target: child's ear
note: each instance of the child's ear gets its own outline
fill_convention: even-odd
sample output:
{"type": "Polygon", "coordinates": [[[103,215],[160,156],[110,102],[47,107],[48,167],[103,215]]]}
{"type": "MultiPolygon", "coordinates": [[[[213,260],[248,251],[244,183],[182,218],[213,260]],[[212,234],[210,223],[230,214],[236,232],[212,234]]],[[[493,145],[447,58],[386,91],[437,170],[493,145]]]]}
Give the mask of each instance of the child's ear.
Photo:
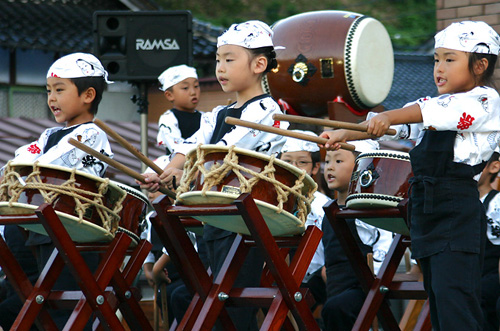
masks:
{"type": "Polygon", "coordinates": [[[173,102],[174,100],[174,96],[172,92],[173,91],[167,90],[164,93],[164,94],[168,101],[173,102]]]}
{"type": "Polygon", "coordinates": [[[318,172],[320,170],[320,166],[321,166],[320,162],[316,162],[314,165],[314,167],[313,167],[311,172],[312,176],[315,176],[318,172]]]}
{"type": "Polygon", "coordinates": [[[489,169],[490,173],[498,173],[500,170],[500,161],[494,161],[489,164],[489,169]]]}
{"type": "Polygon", "coordinates": [[[96,92],[95,88],[91,87],[88,88],[88,89],[83,92],[85,102],[90,103],[92,103],[94,100],[96,96],[96,92]]]}
{"type": "Polygon", "coordinates": [[[264,56],[257,56],[259,57],[255,58],[255,63],[254,72],[257,74],[263,73],[266,70],[268,62],[267,58],[264,56]]]}
{"type": "Polygon", "coordinates": [[[474,66],[474,73],[477,75],[482,75],[487,69],[489,65],[489,63],[488,59],[484,58],[482,58],[477,61],[476,62],[474,66]]]}

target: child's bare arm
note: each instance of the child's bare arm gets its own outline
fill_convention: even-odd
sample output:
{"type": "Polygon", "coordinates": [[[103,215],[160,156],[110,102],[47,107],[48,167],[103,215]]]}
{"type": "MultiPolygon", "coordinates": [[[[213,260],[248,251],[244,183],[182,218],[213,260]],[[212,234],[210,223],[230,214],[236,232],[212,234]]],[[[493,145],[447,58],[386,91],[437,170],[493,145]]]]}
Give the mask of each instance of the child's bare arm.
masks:
{"type": "Polygon", "coordinates": [[[419,123],[423,121],[421,110],[419,104],[414,104],[407,107],[383,112],[371,118],[370,120],[366,121],[368,128],[367,133],[379,137],[385,134],[389,128],[390,125],[404,124],[415,123],[419,123]]]}
{"type": "Polygon", "coordinates": [[[171,282],[166,271],[166,267],[169,261],[170,261],[170,257],[166,254],[162,254],[160,258],[155,263],[153,267],[153,276],[155,284],[159,285],[160,284],[164,282],[169,283],[171,282]]]}

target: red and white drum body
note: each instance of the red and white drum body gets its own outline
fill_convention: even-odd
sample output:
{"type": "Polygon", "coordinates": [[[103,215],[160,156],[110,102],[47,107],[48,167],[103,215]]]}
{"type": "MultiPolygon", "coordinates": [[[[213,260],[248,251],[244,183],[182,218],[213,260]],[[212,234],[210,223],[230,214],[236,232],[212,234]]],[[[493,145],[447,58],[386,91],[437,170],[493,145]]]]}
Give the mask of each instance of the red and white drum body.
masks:
{"type": "Polygon", "coordinates": [[[282,46],[286,49],[277,49],[278,68],[269,73],[265,85],[275,99],[283,99],[296,111],[307,116],[316,116],[328,114],[327,102],[340,98],[357,111],[361,113],[382,103],[389,93],[392,84],[394,69],[394,58],[391,40],[384,26],[376,19],[357,13],[341,11],[316,11],[295,15],[277,22],[273,27],[274,34],[273,41],[275,46],[282,46]]]}
{"type": "MultiPolygon", "coordinates": [[[[71,238],[76,242],[96,242],[112,240],[119,225],[120,215],[119,215],[126,193],[119,187],[107,179],[102,178],[74,169],[48,164],[43,165],[36,163],[10,163],[6,166],[4,176],[0,185],[0,215],[31,215],[43,203],[51,204],[71,238]]],[[[45,228],[40,224],[20,224],[26,229],[46,235],[45,228]]]]}
{"type": "Polygon", "coordinates": [[[149,200],[145,194],[134,188],[119,182],[113,181],[109,181],[126,192],[126,197],[122,204],[123,206],[120,212],[120,218],[118,231],[123,231],[129,234],[134,240],[139,241],[140,239],[141,233],[145,227],[145,217],[150,206],[149,200]]]}
{"type": "Polygon", "coordinates": [[[346,205],[349,208],[357,209],[370,208],[381,208],[396,207],[402,200],[408,196],[409,182],[409,178],[413,176],[411,167],[409,154],[404,152],[384,150],[374,151],[375,152],[361,153],[356,159],[356,164],[351,178],[346,205]]]}
{"type": "MultiPolygon", "coordinates": [[[[356,164],[352,175],[345,206],[352,209],[365,209],[392,208],[396,207],[403,199],[408,198],[409,180],[413,176],[409,154],[404,152],[384,150],[374,151],[375,152],[361,153],[356,159],[356,164]]],[[[401,234],[409,235],[409,229],[404,218],[362,218],[362,221],[382,229],[401,234]]]]}

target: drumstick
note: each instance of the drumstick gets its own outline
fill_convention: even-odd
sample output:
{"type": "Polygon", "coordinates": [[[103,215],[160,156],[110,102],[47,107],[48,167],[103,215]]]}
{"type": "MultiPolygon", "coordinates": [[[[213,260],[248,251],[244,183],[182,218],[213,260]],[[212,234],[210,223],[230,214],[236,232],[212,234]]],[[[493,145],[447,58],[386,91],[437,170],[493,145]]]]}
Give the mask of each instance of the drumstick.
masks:
{"type": "MultiPolygon", "coordinates": [[[[110,165],[137,180],[145,184],[145,177],[140,174],[132,169],[122,164],[117,161],[112,159],[105,155],[72,138],[69,138],[68,142],[74,146],[97,158],[102,161],[110,165]]],[[[164,187],[160,187],[159,190],[162,193],[173,199],[176,199],[176,194],[172,191],[164,187]]]]}
{"type": "MultiPolygon", "coordinates": [[[[358,124],[347,122],[314,118],[307,117],[294,115],[274,114],[273,117],[274,120],[281,120],[296,123],[318,125],[328,127],[344,129],[365,132],[367,131],[368,126],[364,124],[358,124]]],[[[388,129],[386,134],[393,135],[397,133],[395,129],[388,129]]]]}
{"type": "Polygon", "coordinates": [[[115,140],[122,146],[127,150],[137,157],[141,161],[152,169],[159,175],[163,174],[163,170],[159,167],[151,160],[138,150],[131,144],[112,129],[103,122],[97,118],[94,119],[94,123],[115,140]]]}
{"type": "MultiPolygon", "coordinates": [[[[328,139],[310,135],[283,129],[273,127],[243,120],[228,116],[225,119],[226,124],[242,126],[262,131],[273,133],[298,139],[312,142],[323,145],[328,141],[328,139]]],[[[355,151],[355,146],[350,144],[339,142],[341,148],[346,150],[355,151]]]]}

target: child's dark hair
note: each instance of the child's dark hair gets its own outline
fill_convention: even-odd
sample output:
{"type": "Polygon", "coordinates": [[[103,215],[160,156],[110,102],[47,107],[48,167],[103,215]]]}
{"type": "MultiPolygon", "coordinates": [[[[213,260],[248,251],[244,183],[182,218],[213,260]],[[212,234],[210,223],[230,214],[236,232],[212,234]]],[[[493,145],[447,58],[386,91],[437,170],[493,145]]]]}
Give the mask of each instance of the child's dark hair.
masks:
{"type": "Polygon", "coordinates": [[[321,155],[320,151],[316,151],[318,152],[310,152],[312,161],[312,163],[313,169],[315,165],[321,161],[321,155]]]}
{"type": "Polygon", "coordinates": [[[263,47],[252,49],[248,49],[252,55],[252,56],[257,57],[255,56],[263,55],[267,58],[268,62],[267,66],[263,74],[267,73],[278,66],[278,64],[276,58],[276,54],[274,50],[274,47],[270,46],[266,46],[268,47],[263,47]]]}
{"type": "Polygon", "coordinates": [[[104,77],[85,77],[73,78],[69,79],[76,85],[78,91],[78,95],[80,95],[89,88],[94,88],[96,92],[95,97],[91,105],[90,111],[93,115],[97,114],[98,106],[102,99],[102,97],[106,84],[104,77]]]}
{"type": "Polygon", "coordinates": [[[473,77],[475,77],[476,85],[482,85],[489,86],[495,88],[495,85],[493,77],[494,72],[496,63],[498,56],[492,54],[474,53],[470,53],[468,65],[469,70],[473,77]],[[476,62],[483,58],[485,58],[488,62],[488,66],[481,76],[476,76],[474,72],[474,66],[476,62]]]}
{"type": "MultiPolygon", "coordinates": [[[[493,152],[493,153],[489,160],[488,161],[487,165],[488,165],[495,161],[500,161],[499,156],[500,158],[500,154],[497,152],[493,152]]],[[[499,172],[495,172],[497,173],[491,173],[490,176],[489,182],[492,183],[493,183],[496,178],[497,177],[499,172]]]]}

